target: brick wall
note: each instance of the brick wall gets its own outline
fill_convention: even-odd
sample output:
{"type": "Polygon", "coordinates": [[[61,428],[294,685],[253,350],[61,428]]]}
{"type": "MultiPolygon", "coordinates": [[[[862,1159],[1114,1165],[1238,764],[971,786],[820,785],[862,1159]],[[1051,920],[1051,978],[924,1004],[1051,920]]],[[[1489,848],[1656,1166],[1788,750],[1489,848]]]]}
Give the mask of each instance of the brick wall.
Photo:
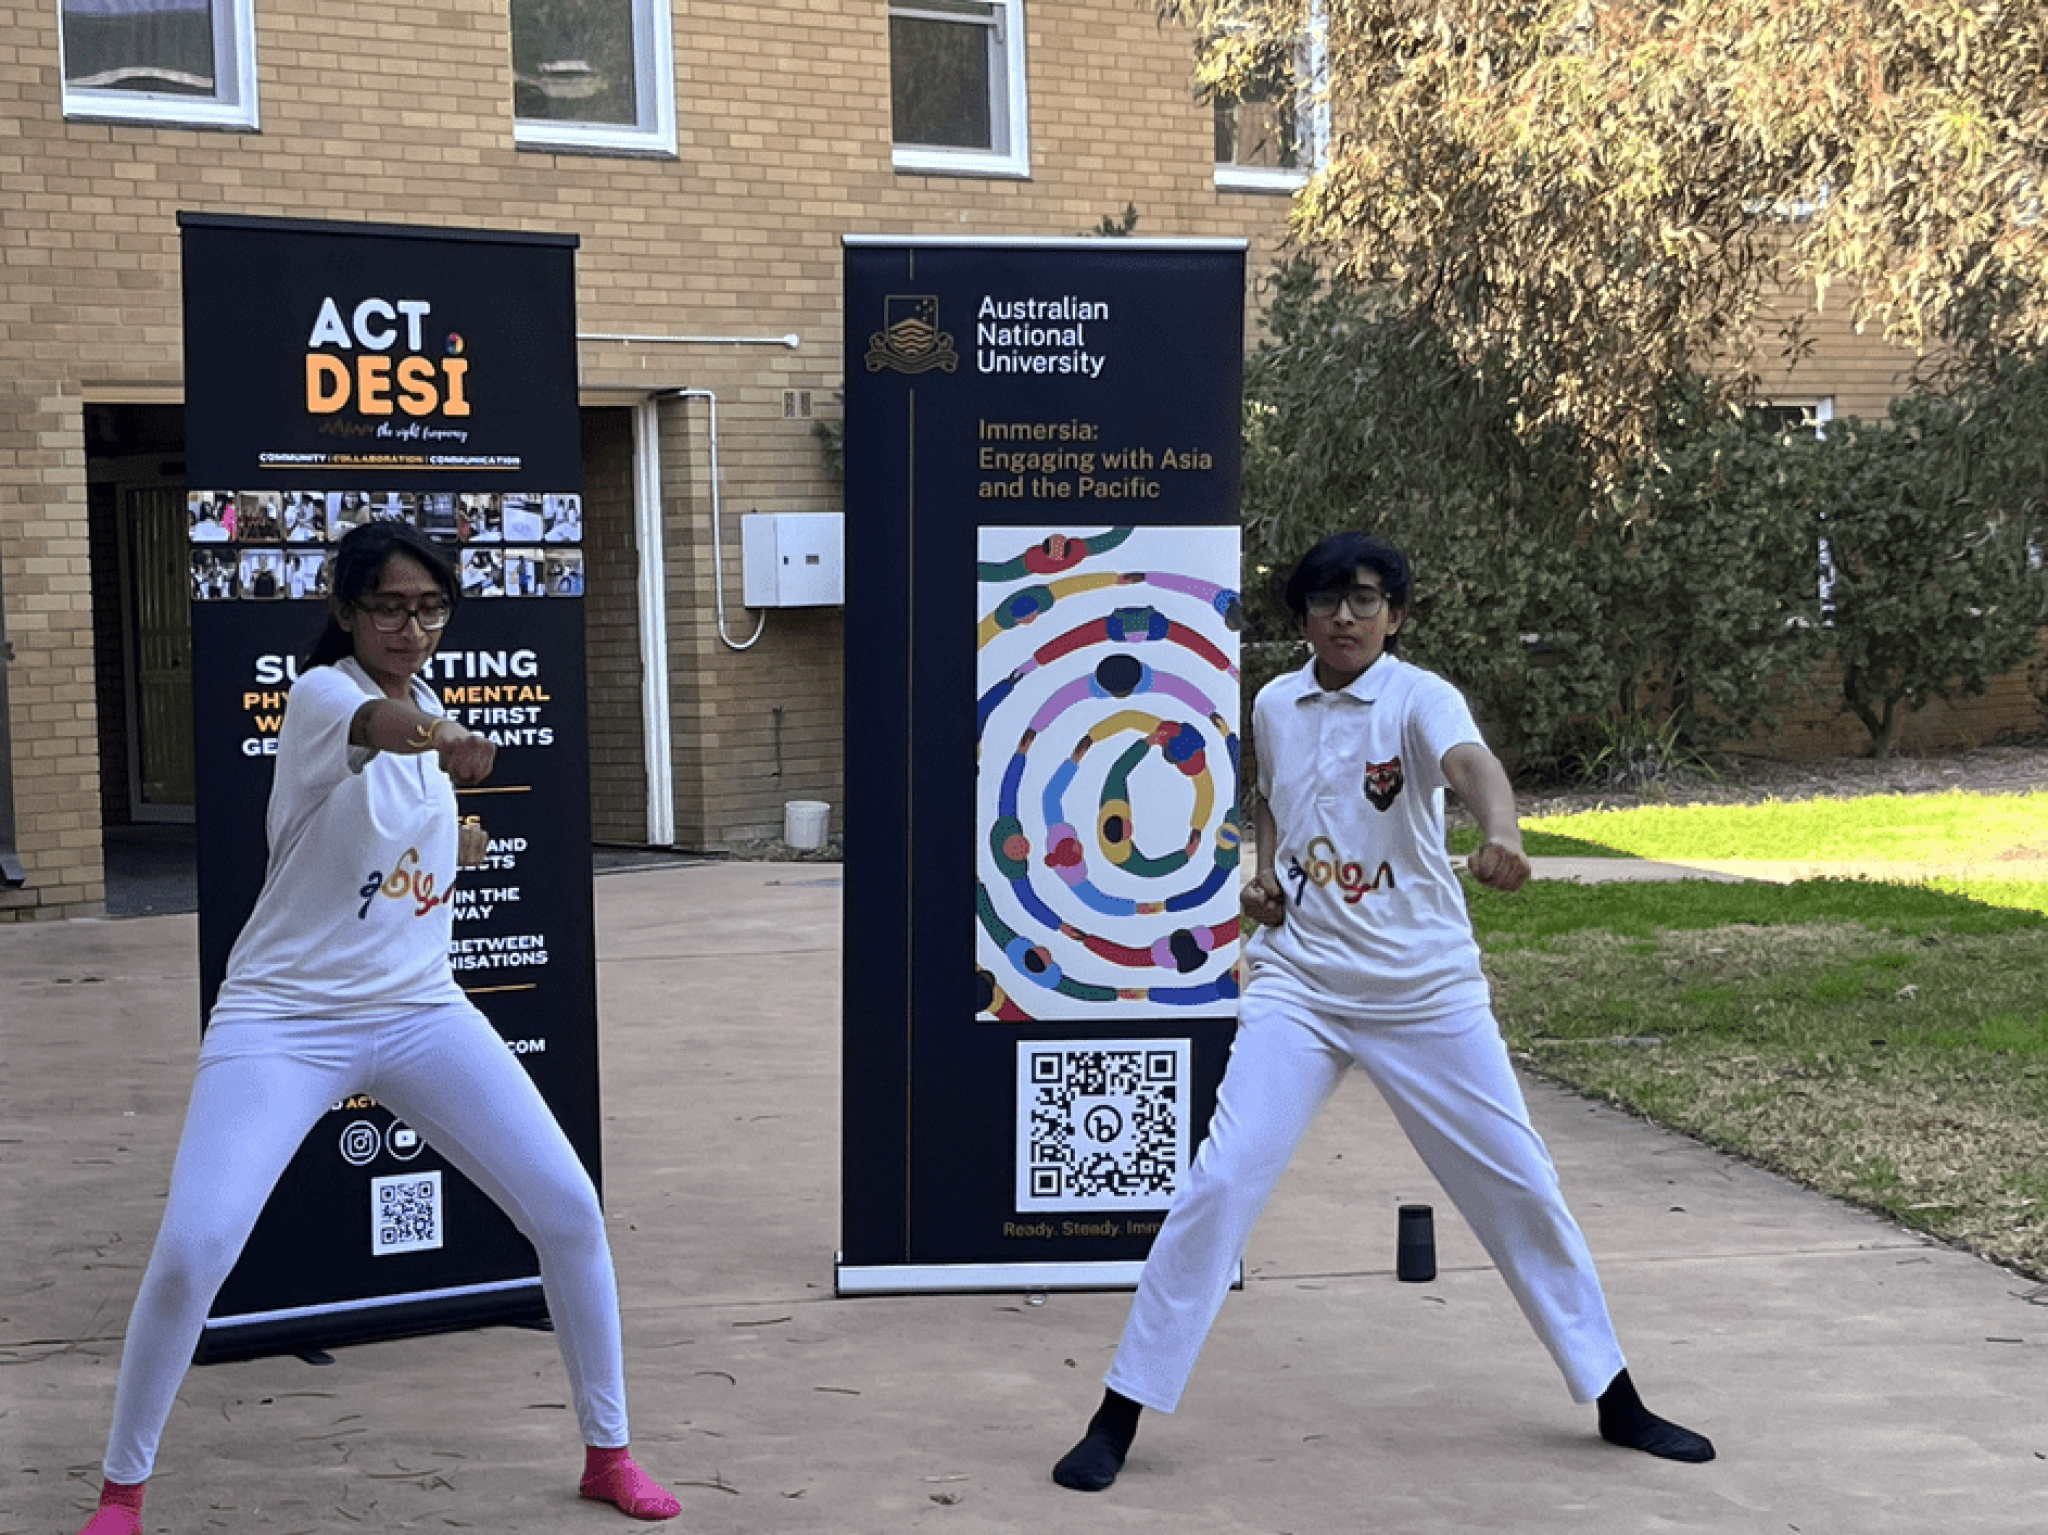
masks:
{"type": "Polygon", "coordinates": [[[28,889],[0,888],[0,919],[93,911],[103,902],[94,685],[94,645],[80,403],[56,378],[13,377],[18,392],[0,396],[0,580],[6,603],[4,637],[7,648],[9,729],[17,851],[31,878],[28,889]]]}
{"type": "Polygon", "coordinates": [[[1832,401],[1833,416],[1882,420],[1891,402],[1910,388],[1915,355],[1883,344],[1880,335],[1855,325],[1846,295],[1833,289],[1824,307],[1814,310],[1811,291],[1802,289],[1784,292],[1766,307],[1764,344],[1756,363],[1759,390],[1766,399],[1804,400],[1823,397],[1832,401]],[[1778,334],[1796,319],[1801,349],[1788,357],[1778,334]]]}

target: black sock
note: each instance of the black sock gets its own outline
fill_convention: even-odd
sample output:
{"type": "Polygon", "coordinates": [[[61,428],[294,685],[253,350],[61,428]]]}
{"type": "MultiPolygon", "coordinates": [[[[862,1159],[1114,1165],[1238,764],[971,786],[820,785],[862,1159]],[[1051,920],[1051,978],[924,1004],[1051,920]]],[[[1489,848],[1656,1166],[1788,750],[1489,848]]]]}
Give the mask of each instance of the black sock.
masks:
{"type": "Polygon", "coordinates": [[[1134,1439],[1141,1405],[1112,1390],[1106,1390],[1103,1401],[1090,1421],[1083,1438],[1068,1451],[1052,1469],[1055,1482],[1068,1489],[1092,1492],[1106,1489],[1115,1481],[1134,1439]]]}
{"type": "Polygon", "coordinates": [[[1656,1416],[1644,1406],[1625,1368],[1597,1401],[1601,1437],[1611,1443],[1675,1461],[1698,1463],[1713,1460],[1716,1452],[1708,1438],[1656,1416]]]}

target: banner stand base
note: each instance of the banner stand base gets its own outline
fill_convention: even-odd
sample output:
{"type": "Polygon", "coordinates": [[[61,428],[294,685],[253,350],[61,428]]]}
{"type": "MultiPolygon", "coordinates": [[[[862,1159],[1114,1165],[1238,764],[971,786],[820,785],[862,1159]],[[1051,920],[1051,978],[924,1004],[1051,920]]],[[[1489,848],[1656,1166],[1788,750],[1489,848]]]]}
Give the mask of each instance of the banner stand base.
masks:
{"type": "MultiPolygon", "coordinates": [[[[841,1297],[867,1295],[1041,1291],[1135,1290],[1143,1265],[1143,1260],[1017,1263],[848,1265],[841,1256],[835,1258],[835,1294],[841,1297]]],[[[1232,1275],[1231,1288],[1242,1288],[1244,1270],[1239,1262],[1232,1275]]]]}
{"type": "Polygon", "coordinates": [[[542,1324],[548,1315],[540,1279],[534,1278],[336,1307],[316,1307],[221,1319],[207,1319],[195,1352],[194,1364],[205,1365],[279,1354],[302,1354],[342,1345],[380,1341],[437,1332],[493,1326],[542,1324]]]}

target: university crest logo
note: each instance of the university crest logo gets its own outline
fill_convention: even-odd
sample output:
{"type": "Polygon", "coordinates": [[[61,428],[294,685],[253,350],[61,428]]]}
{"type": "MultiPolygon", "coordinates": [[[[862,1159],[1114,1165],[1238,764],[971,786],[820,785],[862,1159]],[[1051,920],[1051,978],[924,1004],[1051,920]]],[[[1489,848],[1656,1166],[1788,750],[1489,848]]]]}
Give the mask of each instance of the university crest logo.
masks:
{"type": "Polygon", "coordinates": [[[953,373],[959,360],[952,335],[938,329],[937,300],[932,296],[889,296],[885,302],[885,329],[872,333],[865,359],[869,372],[886,369],[915,374],[937,369],[953,373]]]}

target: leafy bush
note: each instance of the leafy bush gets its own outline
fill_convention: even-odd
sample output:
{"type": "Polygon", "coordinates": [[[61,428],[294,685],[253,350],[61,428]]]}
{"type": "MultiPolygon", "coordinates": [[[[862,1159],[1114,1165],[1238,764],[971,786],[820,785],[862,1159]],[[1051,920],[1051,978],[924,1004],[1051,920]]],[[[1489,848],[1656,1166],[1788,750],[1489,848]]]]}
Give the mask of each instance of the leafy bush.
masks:
{"type": "Polygon", "coordinates": [[[1295,634],[1273,588],[1299,555],[1324,534],[1345,527],[1364,527],[1404,547],[1417,568],[1415,601],[1401,653],[1445,673],[1464,687],[1496,738],[1528,759],[1554,759],[1573,719],[1604,706],[1606,679],[1558,659],[1594,651],[1590,606],[1574,571],[1587,479],[1573,443],[1561,433],[1528,442],[1517,436],[1507,396],[1460,364],[1429,323],[1355,287],[1327,283],[1309,262],[1294,259],[1273,272],[1263,340],[1247,360],[1244,515],[1251,637],[1277,642],[1295,634]]]}
{"type": "Polygon", "coordinates": [[[2027,656],[2042,624],[2043,437],[2048,435],[2048,368],[2021,365],[1969,398],[1901,400],[1886,423],[1833,422],[1821,438],[1740,415],[1705,381],[1677,379],[1660,404],[1659,453],[1603,495],[1596,454],[1563,427],[1533,434],[1516,418],[1506,364],[1476,370],[1461,363],[1428,320],[1381,295],[1329,280],[1299,257],[1274,270],[1263,338],[1246,363],[1245,502],[1248,639],[1277,643],[1295,636],[1272,585],[1315,540],[1342,527],[1366,528],[1404,547],[1416,566],[1416,596],[1401,651],[1464,688],[1493,741],[1528,771],[1650,775],[1772,726],[1777,704],[1831,650],[1843,663],[1845,704],[1870,728],[1874,752],[1888,751],[1905,709],[1976,692],[2027,656]],[[1823,614],[1823,544],[1834,570],[1823,614]]]}
{"type": "Polygon", "coordinates": [[[2037,642],[2043,615],[2039,467],[2030,476],[2015,462],[2015,449],[2038,465],[2040,420],[2019,440],[1990,429],[1997,415],[1977,412],[1977,402],[1908,398],[1895,402],[1887,423],[1837,422],[1824,440],[1799,449],[1807,469],[1796,478],[1801,500],[1828,552],[1830,639],[1841,664],[1843,701],[1870,733],[1873,755],[1888,755],[1905,715],[1935,698],[1952,699],[1982,694],[1992,679],[2025,661],[2037,642]]]}
{"type": "MultiPolygon", "coordinates": [[[[1401,653],[1446,674],[1466,691],[1492,738],[1526,769],[1552,771],[1594,757],[1617,738],[1665,738],[1684,755],[1755,724],[1789,655],[1785,635],[1802,593],[1788,569],[1812,567],[1812,555],[1788,559],[1799,538],[1768,519],[1770,458],[1760,439],[1731,426],[1709,446],[1674,456],[1615,503],[1595,500],[1592,454],[1567,431],[1520,432],[1508,389],[1459,363],[1429,322],[1293,260],[1275,271],[1265,338],[1247,363],[1246,493],[1247,565],[1280,573],[1317,538],[1345,525],[1370,529],[1406,548],[1417,569],[1416,598],[1401,653]]],[[[1256,632],[1272,638],[1293,632],[1258,578],[1250,583],[1256,632]]],[[[1709,394],[1697,384],[1666,408],[1703,414],[1709,394]]]]}
{"type": "Polygon", "coordinates": [[[1669,736],[1669,746],[1704,750],[1773,725],[1775,706],[1810,667],[1819,605],[1818,547],[1808,519],[1789,490],[1795,469],[1787,451],[1794,437],[1753,420],[1725,414],[1666,436],[1668,447],[1629,486],[1626,517],[1597,532],[1590,562],[1621,681],[1608,721],[1626,738],[1669,736]]]}

